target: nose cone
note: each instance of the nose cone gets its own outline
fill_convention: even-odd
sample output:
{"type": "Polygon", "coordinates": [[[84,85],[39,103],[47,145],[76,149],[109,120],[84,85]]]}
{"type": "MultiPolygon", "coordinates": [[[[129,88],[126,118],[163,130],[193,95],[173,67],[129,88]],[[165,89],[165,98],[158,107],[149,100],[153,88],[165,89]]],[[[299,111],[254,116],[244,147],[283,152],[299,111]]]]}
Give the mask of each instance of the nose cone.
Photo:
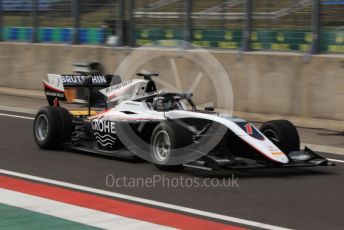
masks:
{"type": "Polygon", "coordinates": [[[287,164],[289,161],[288,157],[282,152],[272,152],[271,155],[272,153],[273,157],[272,159],[281,163],[287,164]]]}
{"type": "Polygon", "coordinates": [[[246,136],[241,136],[242,139],[254,148],[261,154],[267,158],[273,161],[285,164],[287,164],[289,161],[288,157],[276,146],[268,139],[266,138],[263,140],[256,139],[248,135],[246,136]]]}

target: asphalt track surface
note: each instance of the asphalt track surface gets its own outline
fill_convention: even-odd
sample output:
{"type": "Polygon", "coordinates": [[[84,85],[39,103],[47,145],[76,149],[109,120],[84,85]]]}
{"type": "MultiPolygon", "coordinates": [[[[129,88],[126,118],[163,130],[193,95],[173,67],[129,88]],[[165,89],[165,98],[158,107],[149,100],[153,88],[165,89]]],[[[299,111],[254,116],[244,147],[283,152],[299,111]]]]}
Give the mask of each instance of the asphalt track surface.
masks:
{"type": "MultiPolygon", "coordinates": [[[[188,169],[179,173],[170,173],[158,171],[153,165],[143,162],[135,163],[117,159],[77,153],[60,151],[47,151],[39,149],[35,144],[32,135],[32,120],[10,117],[0,116],[0,169],[8,170],[61,181],[153,200],[250,220],[292,229],[343,229],[344,223],[343,213],[344,207],[344,163],[338,162],[336,167],[329,167],[282,169],[270,169],[220,172],[210,172],[193,169],[188,169]],[[187,177],[202,182],[208,178],[237,178],[238,187],[197,187],[167,186],[159,183],[151,187],[144,187],[140,186],[132,188],[122,186],[107,186],[106,179],[108,175],[118,178],[146,178],[156,176],[164,176],[169,179],[182,177],[185,181],[187,177]]],[[[344,156],[323,153],[324,156],[335,159],[344,160],[344,156]]]]}

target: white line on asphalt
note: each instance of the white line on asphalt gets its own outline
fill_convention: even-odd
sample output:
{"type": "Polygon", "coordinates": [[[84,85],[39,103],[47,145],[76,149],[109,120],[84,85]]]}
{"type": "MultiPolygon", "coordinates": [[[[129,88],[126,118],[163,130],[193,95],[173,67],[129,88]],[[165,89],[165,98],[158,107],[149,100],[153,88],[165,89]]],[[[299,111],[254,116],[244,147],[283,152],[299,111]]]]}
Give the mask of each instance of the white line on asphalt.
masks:
{"type": "Polygon", "coordinates": [[[103,229],[119,229],[119,225],[122,230],[124,225],[127,230],[133,229],[160,230],[167,229],[172,230],[173,228],[136,219],[129,218],[114,214],[83,207],[71,204],[31,195],[6,189],[0,189],[0,203],[28,210],[39,213],[64,219],[85,225],[103,229]]]}
{"type": "Polygon", "coordinates": [[[36,114],[37,112],[37,110],[33,109],[24,108],[16,107],[6,106],[0,105],[0,110],[2,111],[18,113],[31,114],[36,114]]]}
{"type": "Polygon", "coordinates": [[[34,120],[34,118],[32,117],[21,116],[9,114],[0,113],[0,116],[12,117],[17,118],[25,119],[34,120]]]}
{"type": "Polygon", "coordinates": [[[331,146],[317,145],[313,144],[301,143],[301,148],[307,147],[314,151],[322,152],[326,153],[330,153],[338,155],[344,155],[344,148],[333,147],[331,146]]]}
{"type": "Polygon", "coordinates": [[[60,186],[79,190],[101,195],[137,202],[143,204],[153,205],[154,206],[182,212],[210,218],[231,222],[259,228],[273,230],[289,230],[286,228],[280,227],[253,221],[234,217],[213,213],[181,206],[165,203],[147,199],[132,196],[113,192],[97,189],[65,182],[53,180],[45,178],[34,176],[7,170],[0,169],[0,173],[13,176],[32,180],[41,182],[60,186]]]}
{"type": "Polygon", "coordinates": [[[341,163],[344,163],[344,160],[340,160],[327,158],[328,160],[341,163]]]}

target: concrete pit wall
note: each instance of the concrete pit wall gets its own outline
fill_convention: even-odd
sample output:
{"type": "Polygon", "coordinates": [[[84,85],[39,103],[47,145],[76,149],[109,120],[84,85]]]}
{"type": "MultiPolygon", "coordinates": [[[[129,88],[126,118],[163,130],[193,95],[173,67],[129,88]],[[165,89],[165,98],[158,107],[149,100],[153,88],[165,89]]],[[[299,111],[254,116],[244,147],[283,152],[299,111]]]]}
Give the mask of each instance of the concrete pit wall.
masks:
{"type": "MultiPolygon", "coordinates": [[[[232,86],[234,97],[234,109],[241,112],[323,119],[344,121],[344,56],[337,55],[326,55],[312,56],[306,63],[304,55],[287,53],[240,53],[229,51],[210,51],[223,67],[228,75],[232,86]]],[[[31,89],[42,90],[41,80],[46,78],[46,73],[71,73],[73,62],[84,62],[97,61],[103,64],[107,73],[114,73],[124,58],[134,50],[127,48],[115,48],[41,44],[24,44],[0,43],[0,86],[24,89],[31,89]]],[[[152,72],[157,72],[161,74],[161,79],[164,83],[163,88],[168,83],[178,89],[178,84],[175,80],[172,67],[174,62],[180,78],[180,83],[184,91],[190,89],[194,81],[202,70],[198,64],[180,57],[187,54],[191,58],[197,56],[199,51],[183,51],[171,49],[153,49],[144,51],[144,57],[156,56],[153,60],[140,66],[130,65],[126,66],[128,75],[126,79],[134,77],[134,73],[143,69],[152,72]]],[[[205,71],[194,91],[196,101],[200,104],[212,101],[217,105],[222,103],[223,95],[218,88],[209,77],[209,73],[205,71]]],[[[220,105],[221,109],[228,109],[229,105],[220,105]]],[[[215,72],[212,77],[217,77],[215,72]]]]}

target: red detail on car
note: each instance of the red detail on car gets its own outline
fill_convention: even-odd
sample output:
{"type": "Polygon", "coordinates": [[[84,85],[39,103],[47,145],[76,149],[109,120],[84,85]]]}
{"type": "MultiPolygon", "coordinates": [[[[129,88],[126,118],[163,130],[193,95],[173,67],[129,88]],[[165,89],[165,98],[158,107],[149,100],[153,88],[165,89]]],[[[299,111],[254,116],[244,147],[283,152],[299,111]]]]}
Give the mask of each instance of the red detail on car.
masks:
{"type": "Polygon", "coordinates": [[[250,135],[254,134],[253,133],[252,126],[251,127],[250,123],[247,123],[245,126],[246,132],[250,135]]]}
{"type": "Polygon", "coordinates": [[[51,90],[55,91],[59,93],[63,93],[65,92],[58,89],[54,88],[53,87],[49,85],[44,82],[43,83],[44,87],[51,90]]]}

